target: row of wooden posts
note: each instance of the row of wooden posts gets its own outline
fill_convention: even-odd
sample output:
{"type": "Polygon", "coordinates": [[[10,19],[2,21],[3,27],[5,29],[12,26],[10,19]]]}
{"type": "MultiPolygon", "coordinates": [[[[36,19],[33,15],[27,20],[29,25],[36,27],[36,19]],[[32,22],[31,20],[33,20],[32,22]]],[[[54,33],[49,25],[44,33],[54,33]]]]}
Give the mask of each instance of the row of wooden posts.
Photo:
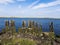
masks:
{"type": "MultiPolygon", "coordinates": [[[[28,20],[28,27],[26,27],[26,21],[22,21],[22,28],[19,29],[27,29],[27,28],[31,30],[32,29],[36,31],[37,30],[38,30],[42,31],[42,27],[41,23],[39,27],[37,22],[36,24],[35,22],[30,20],[29,22],[28,20]]],[[[13,20],[9,21],[5,21],[5,27],[3,31],[2,29],[3,33],[5,31],[6,32],[10,30],[14,32],[15,30],[16,32],[15,21],[13,20]]],[[[53,26],[53,22],[51,22],[49,26],[50,28],[50,32],[53,32],[54,28],[53,26]]]]}
{"type": "MultiPolygon", "coordinates": [[[[33,21],[28,21],[28,27],[31,28],[35,26],[36,27],[38,27],[38,23],[36,21],[36,23],[33,21]]],[[[9,23],[9,21],[5,21],[5,26],[10,26],[11,27],[15,26],[15,23],[12,19],[9,23]]],[[[22,27],[26,27],[26,21],[22,21],[22,27]]]]}

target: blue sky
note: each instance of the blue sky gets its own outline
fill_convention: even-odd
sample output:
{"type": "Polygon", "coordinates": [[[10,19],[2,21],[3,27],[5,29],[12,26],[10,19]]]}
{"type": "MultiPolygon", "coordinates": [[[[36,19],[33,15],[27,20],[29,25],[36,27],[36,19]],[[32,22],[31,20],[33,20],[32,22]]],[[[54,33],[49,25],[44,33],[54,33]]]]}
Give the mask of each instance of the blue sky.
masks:
{"type": "Polygon", "coordinates": [[[42,18],[60,18],[60,0],[0,0],[0,17],[29,17],[42,18]]]}

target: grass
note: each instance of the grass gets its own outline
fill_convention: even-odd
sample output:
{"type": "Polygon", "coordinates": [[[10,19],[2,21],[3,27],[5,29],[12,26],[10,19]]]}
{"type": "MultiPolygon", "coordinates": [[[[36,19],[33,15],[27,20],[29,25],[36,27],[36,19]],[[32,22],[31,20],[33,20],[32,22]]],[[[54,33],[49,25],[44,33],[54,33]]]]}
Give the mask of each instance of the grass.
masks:
{"type": "Polygon", "coordinates": [[[36,42],[31,39],[23,38],[18,38],[16,39],[16,38],[9,41],[6,43],[4,44],[7,45],[36,45],[36,42]]]}

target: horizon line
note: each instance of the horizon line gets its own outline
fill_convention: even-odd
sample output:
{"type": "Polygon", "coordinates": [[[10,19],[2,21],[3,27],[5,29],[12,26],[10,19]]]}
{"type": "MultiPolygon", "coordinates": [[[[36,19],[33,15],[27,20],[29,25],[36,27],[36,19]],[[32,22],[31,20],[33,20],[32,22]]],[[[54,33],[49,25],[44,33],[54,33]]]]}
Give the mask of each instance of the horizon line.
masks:
{"type": "Polygon", "coordinates": [[[54,18],[50,17],[15,17],[17,16],[13,17],[14,16],[6,17],[8,16],[4,17],[1,16],[0,18],[40,18],[51,19],[60,19],[60,18],[56,18],[52,17],[54,18]]]}

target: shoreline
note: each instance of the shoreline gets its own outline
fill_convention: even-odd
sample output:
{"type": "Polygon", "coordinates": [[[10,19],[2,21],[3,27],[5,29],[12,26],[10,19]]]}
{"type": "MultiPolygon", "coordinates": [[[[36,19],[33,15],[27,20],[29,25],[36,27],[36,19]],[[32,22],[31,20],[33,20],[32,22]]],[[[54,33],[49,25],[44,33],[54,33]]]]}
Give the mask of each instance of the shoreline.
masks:
{"type": "Polygon", "coordinates": [[[38,18],[39,19],[53,19],[60,20],[60,18],[48,18],[42,17],[44,18],[36,17],[0,17],[1,18],[27,18],[32,19],[30,18],[34,19],[38,18]]]}

